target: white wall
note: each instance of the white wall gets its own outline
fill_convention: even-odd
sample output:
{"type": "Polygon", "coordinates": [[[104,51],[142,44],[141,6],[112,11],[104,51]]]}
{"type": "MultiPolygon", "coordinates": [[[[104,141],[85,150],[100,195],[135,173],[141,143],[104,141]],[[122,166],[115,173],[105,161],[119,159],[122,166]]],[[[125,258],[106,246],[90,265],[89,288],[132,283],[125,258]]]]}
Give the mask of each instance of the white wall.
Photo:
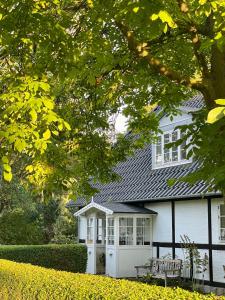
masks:
{"type": "MultiPolygon", "coordinates": [[[[181,240],[180,235],[186,234],[190,239],[196,243],[204,244],[208,244],[208,207],[207,200],[203,199],[197,200],[175,201],[175,242],[180,244],[181,240]]],[[[172,221],[171,202],[146,203],[145,207],[155,211],[159,214],[153,218],[153,242],[165,242],[169,243],[172,242],[172,221]]],[[[212,254],[213,260],[213,280],[219,282],[225,283],[223,267],[225,264],[225,251],[219,250],[213,250],[212,254]]],[[[219,239],[219,230],[218,207],[219,203],[225,203],[220,199],[212,199],[212,205],[211,209],[212,215],[212,244],[225,245],[219,239]]],[[[172,252],[172,248],[160,247],[160,258],[172,252]]],[[[176,248],[175,252],[177,258],[184,260],[184,255],[182,249],[176,248]]],[[[206,253],[209,257],[209,252],[207,249],[199,250],[201,256],[203,257],[206,253]]],[[[205,273],[205,280],[209,280],[209,269],[205,273]]],[[[156,257],[157,253],[156,246],[153,249],[153,257],[156,257]]],[[[187,270],[185,275],[188,276],[187,270]]]]}
{"type": "Polygon", "coordinates": [[[207,200],[203,200],[175,201],[175,241],[179,243],[181,240],[181,235],[188,235],[189,238],[196,243],[208,243],[208,219],[207,204],[207,200]]]}
{"type": "Polygon", "coordinates": [[[158,215],[154,216],[153,217],[153,241],[156,242],[172,242],[172,232],[171,203],[169,202],[160,202],[162,203],[158,203],[146,204],[145,207],[150,209],[158,213],[158,215]]]}
{"type": "Polygon", "coordinates": [[[192,122],[192,118],[191,114],[185,113],[183,111],[182,115],[173,116],[173,120],[170,119],[170,116],[166,116],[161,119],[160,122],[159,127],[165,131],[174,129],[174,127],[185,124],[188,124],[192,122]]]}
{"type": "Polygon", "coordinates": [[[131,247],[126,247],[120,246],[122,247],[118,247],[118,260],[117,273],[117,277],[135,277],[136,275],[136,271],[135,266],[142,265],[148,263],[150,258],[152,258],[152,250],[150,246],[148,247],[144,247],[142,248],[137,246],[131,247]]]}
{"type": "Polygon", "coordinates": [[[223,269],[223,265],[225,265],[225,251],[214,250],[212,251],[213,263],[213,271],[214,269],[213,279],[214,281],[221,282],[225,283],[225,278],[224,280],[225,273],[223,269]]]}

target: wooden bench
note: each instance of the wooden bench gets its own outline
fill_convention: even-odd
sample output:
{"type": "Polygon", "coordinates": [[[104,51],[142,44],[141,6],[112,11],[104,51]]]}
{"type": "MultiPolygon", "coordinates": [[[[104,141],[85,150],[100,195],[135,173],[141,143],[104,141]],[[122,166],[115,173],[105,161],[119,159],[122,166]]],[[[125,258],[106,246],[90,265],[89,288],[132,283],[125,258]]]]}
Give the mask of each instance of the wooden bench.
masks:
{"type": "Polygon", "coordinates": [[[150,275],[154,278],[164,279],[165,281],[165,286],[167,286],[167,279],[174,279],[179,278],[181,277],[182,261],[183,260],[177,259],[160,259],[152,258],[154,259],[150,259],[150,263],[148,265],[136,266],[135,267],[137,274],[137,278],[142,277],[145,275],[149,274],[150,275]]]}

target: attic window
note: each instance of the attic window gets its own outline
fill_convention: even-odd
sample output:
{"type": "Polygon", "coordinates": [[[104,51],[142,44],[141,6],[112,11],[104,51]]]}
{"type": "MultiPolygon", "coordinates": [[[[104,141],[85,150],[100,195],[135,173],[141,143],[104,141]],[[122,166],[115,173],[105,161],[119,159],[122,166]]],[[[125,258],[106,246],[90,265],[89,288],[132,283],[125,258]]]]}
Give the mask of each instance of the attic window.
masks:
{"type": "Polygon", "coordinates": [[[186,142],[178,146],[176,146],[169,148],[166,147],[167,144],[174,142],[181,138],[181,133],[178,129],[174,131],[165,132],[162,134],[158,136],[157,142],[155,146],[155,167],[178,164],[182,162],[187,162],[187,155],[185,147],[186,147],[186,142]]]}

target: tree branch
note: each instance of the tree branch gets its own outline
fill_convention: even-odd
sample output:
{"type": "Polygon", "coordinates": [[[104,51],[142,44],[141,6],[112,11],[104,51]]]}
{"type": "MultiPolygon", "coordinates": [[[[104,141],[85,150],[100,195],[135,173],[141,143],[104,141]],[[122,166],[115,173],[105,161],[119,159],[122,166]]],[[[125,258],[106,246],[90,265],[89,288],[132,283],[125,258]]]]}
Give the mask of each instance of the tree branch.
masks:
{"type": "Polygon", "coordinates": [[[202,69],[202,73],[205,78],[209,78],[210,74],[210,72],[208,68],[208,65],[206,59],[204,55],[200,50],[201,45],[201,41],[198,33],[197,32],[197,28],[195,31],[195,29],[189,33],[191,34],[193,48],[195,56],[198,62],[201,69],[202,69]]]}
{"type": "Polygon", "coordinates": [[[162,62],[158,59],[153,57],[150,52],[148,48],[145,47],[149,44],[145,43],[138,43],[135,39],[133,31],[130,31],[127,26],[126,26],[120,22],[116,22],[117,27],[119,28],[123,35],[126,39],[128,43],[128,47],[130,51],[134,53],[136,56],[145,60],[157,74],[160,74],[166,77],[172,81],[190,88],[203,92],[203,89],[205,92],[205,88],[203,85],[201,81],[197,80],[194,78],[185,77],[161,63],[162,62]]]}

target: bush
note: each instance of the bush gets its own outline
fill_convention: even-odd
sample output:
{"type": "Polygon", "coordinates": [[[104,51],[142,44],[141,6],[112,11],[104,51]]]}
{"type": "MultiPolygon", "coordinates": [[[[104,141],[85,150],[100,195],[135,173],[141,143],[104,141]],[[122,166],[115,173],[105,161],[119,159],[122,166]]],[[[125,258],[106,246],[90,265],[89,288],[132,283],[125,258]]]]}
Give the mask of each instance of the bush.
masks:
{"type": "Polygon", "coordinates": [[[27,246],[0,246],[0,258],[14,261],[19,262],[28,263],[48,268],[73,272],[85,272],[86,268],[87,260],[87,251],[86,246],[82,245],[36,245],[31,246],[25,245],[27,246]]]}
{"type": "Polygon", "coordinates": [[[82,300],[87,299],[98,300],[122,300],[126,299],[135,300],[143,299],[154,300],[208,300],[225,299],[224,297],[206,296],[196,293],[194,293],[180,289],[165,288],[156,286],[150,286],[145,284],[124,280],[119,280],[96,275],[76,274],[65,272],[45,269],[43,268],[24,264],[20,264],[4,260],[0,260],[0,299],[4,300],[8,299],[13,300],[31,300],[35,299],[42,300],[60,300],[71,299],[82,300]]]}
{"type": "Polygon", "coordinates": [[[0,218],[0,244],[10,245],[11,244],[16,245],[27,244],[31,245],[36,244],[42,244],[44,241],[44,237],[42,228],[38,224],[34,217],[32,219],[32,212],[25,211],[17,208],[11,211],[4,211],[0,218]]]}

